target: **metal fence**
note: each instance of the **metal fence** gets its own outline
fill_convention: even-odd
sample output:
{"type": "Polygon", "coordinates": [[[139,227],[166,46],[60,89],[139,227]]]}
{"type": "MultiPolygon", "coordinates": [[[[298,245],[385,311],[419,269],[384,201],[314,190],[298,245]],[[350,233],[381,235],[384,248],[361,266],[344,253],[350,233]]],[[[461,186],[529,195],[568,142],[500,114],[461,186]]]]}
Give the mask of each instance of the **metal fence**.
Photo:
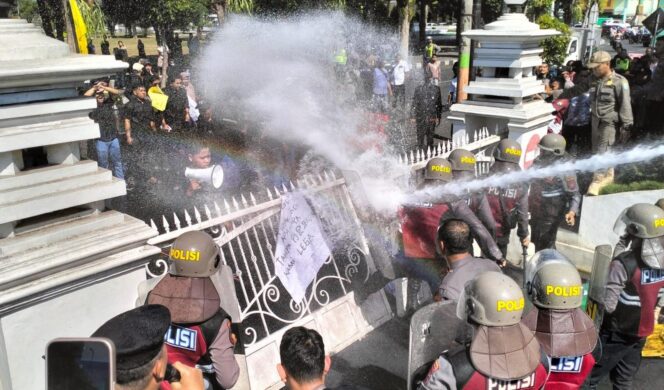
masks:
{"type": "MultiPolygon", "coordinates": [[[[236,300],[241,325],[240,338],[250,366],[250,355],[261,350],[268,344],[278,342],[284,330],[298,324],[311,323],[317,312],[322,312],[343,302],[349,308],[343,309],[352,315],[356,329],[341,337],[331,337],[339,342],[328,347],[332,350],[346,346],[392,316],[383,292],[374,297],[380,307],[376,315],[367,315],[360,310],[351,293],[359,284],[363,284],[376,269],[371,257],[360,222],[357,216],[344,178],[337,177],[334,172],[327,172],[316,177],[310,176],[291,185],[265,190],[265,201],[259,202],[254,194],[202,206],[202,211],[197,208],[182,212],[183,219],[175,215],[161,217],[161,227],[165,233],[150,240],[151,244],[167,249],[178,236],[187,231],[203,230],[211,234],[221,249],[222,262],[232,270],[236,300]],[[291,191],[302,191],[318,218],[332,254],[326,261],[309,287],[303,302],[295,302],[275,275],[274,256],[277,241],[282,197],[291,191]]],[[[148,272],[156,277],[165,272],[165,260],[161,259],[148,265],[148,272]],[[157,261],[162,266],[158,273],[154,271],[157,261]]],[[[256,385],[252,383],[251,388],[266,388],[264,384],[256,385]]],[[[151,221],[152,226],[157,227],[157,222],[151,221]]],[[[326,324],[317,324],[325,329],[326,324]]]]}

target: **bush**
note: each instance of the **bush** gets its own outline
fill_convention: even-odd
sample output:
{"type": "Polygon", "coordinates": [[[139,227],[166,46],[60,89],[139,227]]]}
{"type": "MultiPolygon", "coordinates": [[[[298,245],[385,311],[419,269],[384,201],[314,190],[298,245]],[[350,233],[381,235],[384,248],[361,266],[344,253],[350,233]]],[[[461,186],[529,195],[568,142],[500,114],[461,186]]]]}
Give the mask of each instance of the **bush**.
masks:
{"type": "Polygon", "coordinates": [[[563,22],[555,18],[548,14],[545,14],[538,17],[536,22],[539,25],[541,29],[554,29],[562,33],[560,35],[542,40],[541,45],[544,51],[543,52],[542,57],[545,63],[562,65],[567,55],[567,49],[570,39],[570,31],[568,26],[563,22]]]}
{"type": "Polygon", "coordinates": [[[655,190],[664,189],[664,182],[650,180],[642,181],[628,183],[624,184],[620,183],[616,183],[608,185],[600,190],[600,195],[605,195],[625,192],[655,190]]]}

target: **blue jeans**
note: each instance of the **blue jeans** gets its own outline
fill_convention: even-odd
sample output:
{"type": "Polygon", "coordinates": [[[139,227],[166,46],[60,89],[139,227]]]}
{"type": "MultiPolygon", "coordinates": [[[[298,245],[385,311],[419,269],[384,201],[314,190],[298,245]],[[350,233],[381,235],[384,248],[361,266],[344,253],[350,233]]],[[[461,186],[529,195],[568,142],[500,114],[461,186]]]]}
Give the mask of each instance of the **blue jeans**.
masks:
{"type": "Polygon", "coordinates": [[[121,158],[119,139],[115,138],[111,141],[96,140],[96,147],[98,158],[98,163],[100,167],[107,169],[109,168],[109,156],[111,161],[113,174],[116,177],[120,179],[124,179],[124,175],[121,158]]]}

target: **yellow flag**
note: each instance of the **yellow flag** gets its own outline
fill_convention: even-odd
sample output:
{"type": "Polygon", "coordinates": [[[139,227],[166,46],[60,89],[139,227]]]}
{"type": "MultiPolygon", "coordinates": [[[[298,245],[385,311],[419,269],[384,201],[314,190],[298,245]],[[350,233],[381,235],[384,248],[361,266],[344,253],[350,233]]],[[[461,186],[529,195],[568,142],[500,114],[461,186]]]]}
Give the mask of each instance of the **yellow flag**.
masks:
{"type": "Polygon", "coordinates": [[[88,54],[87,45],[87,29],[81,13],[76,1],[77,0],[69,0],[76,37],[78,48],[79,54],[88,54]]]}
{"type": "Polygon", "coordinates": [[[148,95],[151,100],[151,104],[153,108],[159,111],[164,111],[167,105],[169,97],[162,92],[160,88],[156,87],[151,87],[148,95]]]}

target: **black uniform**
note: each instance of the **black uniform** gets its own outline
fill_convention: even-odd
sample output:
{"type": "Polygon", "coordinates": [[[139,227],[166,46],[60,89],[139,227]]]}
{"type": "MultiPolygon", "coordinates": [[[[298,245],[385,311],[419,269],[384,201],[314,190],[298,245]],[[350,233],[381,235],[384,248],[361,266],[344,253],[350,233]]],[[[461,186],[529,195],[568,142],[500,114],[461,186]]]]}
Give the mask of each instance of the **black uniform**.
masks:
{"type": "MultiPolygon", "coordinates": [[[[529,205],[531,213],[531,225],[532,231],[531,240],[534,244],[536,251],[549,248],[554,248],[558,229],[565,213],[572,211],[578,215],[581,198],[576,173],[570,172],[563,175],[536,180],[531,184],[529,200],[529,205]]],[[[553,160],[545,159],[540,156],[534,162],[535,167],[547,166],[561,159],[553,160]]],[[[570,157],[566,155],[563,159],[570,157]]]]}
{"type": "Polygon", "coordinates": [[[417,87],[414,92],[411,110],[411,117],[416,119],[418,147],[422,148],[429,146],[433,146],[433,136],[435,132],[436,122],[440,120],[443,108],[442,98],[440,88],[430,83],[426,83],[417,87]]]}

